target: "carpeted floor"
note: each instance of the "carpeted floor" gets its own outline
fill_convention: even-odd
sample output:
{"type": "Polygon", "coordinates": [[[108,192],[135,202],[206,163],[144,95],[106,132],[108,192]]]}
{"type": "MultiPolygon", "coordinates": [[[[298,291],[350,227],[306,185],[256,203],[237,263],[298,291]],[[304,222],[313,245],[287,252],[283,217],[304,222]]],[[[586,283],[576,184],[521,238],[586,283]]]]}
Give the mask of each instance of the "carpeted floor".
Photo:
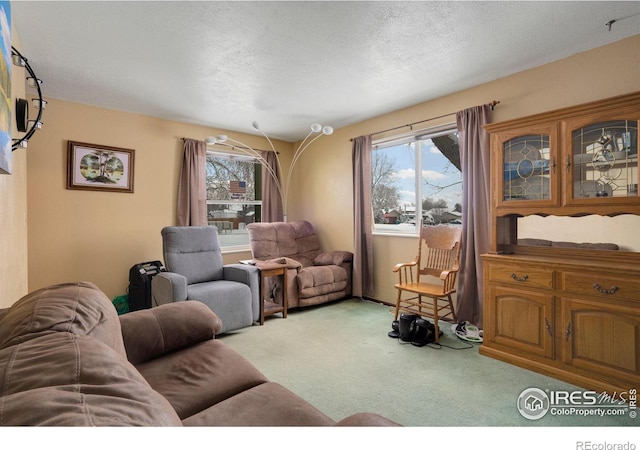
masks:
{"type": "Polygon", "coordinates": [[[458,339],[447,324],[442,322],[445,334],[441,339],[442,348],[416,347],[388,337],[393,317],[389,306],[357,299],[352,299],[290,312],[288,319],[282,319],[279,315],[267,318],[265,325],[246,328],[219,338],[243,355],[272,380],[280,383],[308,401],[333,419],[338,420],[356,412],[376,412],[405,426],[562,427],[584,427],[637,426],[640,422],[629,417],[586,417],[575,415],[558,416],[549,414],[538,420],[530,420],[521,416],[516,407],[518,396],[527,388],[535,387],[544,390],[580,390],[576,386],[480,355],[477,344],[467,348],[469,344],[458,339]]]}

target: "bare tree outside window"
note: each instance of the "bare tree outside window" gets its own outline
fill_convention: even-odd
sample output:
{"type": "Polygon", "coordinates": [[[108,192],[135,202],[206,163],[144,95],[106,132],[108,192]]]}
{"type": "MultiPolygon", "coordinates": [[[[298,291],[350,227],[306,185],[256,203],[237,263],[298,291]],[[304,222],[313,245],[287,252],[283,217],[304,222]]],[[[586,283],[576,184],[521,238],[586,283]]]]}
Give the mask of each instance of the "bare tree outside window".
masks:
{"type": "Polygon", "coordinates": [[[261,166],[255,159],[242,156],[214,153],[208,153],[206,161],[206,183],[208,224],[218,228],[220,245],[224,248],[237,247],[248,247],[249,243],[248,233],[246,229],[246,224],[260,221],[261,209],[261,166]]]}
{"type": "Polygon", "coordinates": [[[375,223],[384,223],[385,217],[385,213],[397,207],[400,200],[399,188],[394,183],[394,169],[393,162],[387,154],[375,151],[372,156],[372,198],[375,223]]]}
{"type": "Polygon", "coordinates": [[[374,144],[372,159],[372,205],[376,231],[395,233],[416,233],[418,224],[422,222],[426,226],[441,223],[461,224],[461,191],[462,187],[457,130],[453,128],[432,133],[423,130],[420,135],[402,137],[395,140],[387,139],[385,143],[374,144]]]}
{"type": "Polygon", "coordinates": [[[233,200],[231,192],[231,185],[230,181],[244,181],[246,184],[246,191],[243,200],[255,200],[255,161],[244,159],[235,159],[223,157],[208,157],[206,167],[206,176],[207,200],[233,200]]]}

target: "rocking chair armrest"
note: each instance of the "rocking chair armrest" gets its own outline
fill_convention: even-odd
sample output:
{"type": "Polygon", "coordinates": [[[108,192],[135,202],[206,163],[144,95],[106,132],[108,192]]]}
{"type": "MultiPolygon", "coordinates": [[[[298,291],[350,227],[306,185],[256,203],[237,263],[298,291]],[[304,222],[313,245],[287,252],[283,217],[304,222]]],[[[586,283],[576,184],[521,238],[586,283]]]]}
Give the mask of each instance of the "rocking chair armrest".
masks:
{"type": "Polygon", "coordinates": [[[453,268],[453,269],[442,271],[440,275],[440,279],[445,280],[450,277],[452,276],[456,276],[456,275],[459,270],[458,268],[453,268]]]}
{"type": "Polygon", "coordinates": [[[417,262],[418,261],[411,261],[413,262],[405,263],[399,263],[394,266],[393,271],[394,272],[398,272],[401,268],[406,267],[411,267],[416,266],[417,262]]]}

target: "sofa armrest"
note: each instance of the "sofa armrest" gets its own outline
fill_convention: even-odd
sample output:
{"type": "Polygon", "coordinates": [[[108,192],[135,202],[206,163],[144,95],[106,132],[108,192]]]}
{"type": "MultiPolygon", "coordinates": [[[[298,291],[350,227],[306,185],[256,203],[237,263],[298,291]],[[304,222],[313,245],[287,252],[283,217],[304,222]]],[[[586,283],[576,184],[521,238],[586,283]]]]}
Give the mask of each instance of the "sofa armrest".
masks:
{"type": "Polygon", "coordinates": [[[203,303],[196,301],[184,301],[186,302],[171,303],[148,309],[132,312],[120,316],[120,321],[123,339],[127,357],[132,364],[136,365],[183,348],[208,340],[213,339],[222,327],[222,323],[218,316],[208,307],[203,303]]]}
{"type": "Polygon", "coordinates": [[[154,306],[157,306],[178,301],[183,301],[187,300],[187,278],[177,273],[167,272],[161,272],[152,278],[151,282],[152,290],[152,301],[154,306]]]}
{"type": "Polygon", "coordinates": [[[332,251],[328,252],[324,252],[318,255],[314,260],[314,265],[336,265],[340,266],[345,263],[352,262],[353,256],[352,252],[342,251],[332,251]]]}
{"type": "Polygon", "coordinates": [[[260,284],[259,271],[254,265],[240,264],[228,264],[223,266],[223,278],[226,280],[240,282],[248,285],[251,291],[252,299],[252,306],[253,320],[258,321],[260,317],[260,305],[259,301],[260,295],[260,284]]]}
{"type": "Polygon", "coordinates": [[[335,426],[350,427],[357,427],[368,426],[372,427],[391,426],[397,427],[402,426],[397,423],[375,413],[357,413],[341,420],[335,424],[335,426]]]}

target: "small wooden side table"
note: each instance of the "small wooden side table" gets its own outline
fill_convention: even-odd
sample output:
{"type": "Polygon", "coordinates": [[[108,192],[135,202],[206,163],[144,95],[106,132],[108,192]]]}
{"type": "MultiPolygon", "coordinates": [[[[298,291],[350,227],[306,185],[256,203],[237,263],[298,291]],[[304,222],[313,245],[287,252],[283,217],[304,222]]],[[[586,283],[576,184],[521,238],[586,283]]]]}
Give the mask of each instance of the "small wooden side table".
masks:
{"type": "Polygon", "coordinates": [[[260,307],[260,325],[263,325],[265,317],[273,315],[282,312],[283,318],[287,318],[287,309],[288,305],[287,300],[287,273],[288,265],[270,262],[260,261],[254,261],[254,265],[258,268],[260,276],[260,294],[261,298],[260,307]],[[283,278],[283,304],[281,305],[270,301],[265,298],[265,293],[266,289],[265,284],[267,277],[282,276],[283,278]]]}

